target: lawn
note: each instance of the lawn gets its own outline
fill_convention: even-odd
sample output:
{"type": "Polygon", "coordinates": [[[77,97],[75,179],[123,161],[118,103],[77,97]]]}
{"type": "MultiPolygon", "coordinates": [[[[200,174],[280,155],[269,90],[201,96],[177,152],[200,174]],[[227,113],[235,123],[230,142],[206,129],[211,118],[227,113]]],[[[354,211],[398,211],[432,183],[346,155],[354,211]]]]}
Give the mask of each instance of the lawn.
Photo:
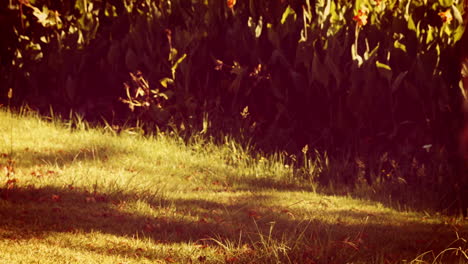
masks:
{"type": "Polygon", "coordinates": [[[69,122],[41,118],[33,114],[18,115],[2,110],[0,114],[0,263],[253,263],[468,263],[468,221],[460,217],[445,216],[436,212],[394,208],[376,201],[354,198],[350,195],[324,195],[311,185],[295,180],[293,168],[284,163],[280,154],[265,156],[257,155],[228,137],[220,144],[201,138],[185,143],[173,135],[161,133],[156,136],[142,136],[137,129],[124,129],[120,132],[108,127],[90,128],[78,119],[69,122]]]}

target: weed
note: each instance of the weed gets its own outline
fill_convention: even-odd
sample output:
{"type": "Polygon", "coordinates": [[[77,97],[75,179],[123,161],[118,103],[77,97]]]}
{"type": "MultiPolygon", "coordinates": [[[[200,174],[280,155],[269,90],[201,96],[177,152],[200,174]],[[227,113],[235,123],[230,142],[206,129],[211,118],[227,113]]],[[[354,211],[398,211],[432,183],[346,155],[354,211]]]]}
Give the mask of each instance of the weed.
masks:
{"type": "Polygon", "coordinates": [[[443,263],[468,263],[468,247],[467,240],[459,236],[458,232],[455,232],[456,236],[456,239],[448,245],[445,249],[441,250],[438,254],[435,254],[433,250],[428,251],[423,253],[409,263],[430,263],[434,264],[443,263]]]}

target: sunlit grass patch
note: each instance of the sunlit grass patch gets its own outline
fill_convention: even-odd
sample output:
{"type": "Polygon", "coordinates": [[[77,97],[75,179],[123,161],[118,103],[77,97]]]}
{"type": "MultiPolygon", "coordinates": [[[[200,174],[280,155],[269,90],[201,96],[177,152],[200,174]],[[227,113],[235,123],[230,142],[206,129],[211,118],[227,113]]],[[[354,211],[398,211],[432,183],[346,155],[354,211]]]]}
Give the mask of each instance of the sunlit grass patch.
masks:
{"type": "Polygon", "coordinates": [[[270,155],[256,154],[227,137],[222,144],[200,140],[184,143],[176,137],[165,134],[148,137],[123,131],[119,134],[111,133],[102,128],[71,129],[65,123],[44,121],[36,116],[17,116],[0,111],[0,172],[0,253],[0,263],[400,263],[418,261],[442,263],[447,259],[464,263],[467,245],[463,239],[468,233],[466,221],[460,218],[409,210],[397,210],[375,201],[353,198],[349,195],[325,195],[312,190],[312,186],[293,177],[294,171],[279,154],[270,155]],[[437,255],[443,251],[444,259],[437,255]]]}

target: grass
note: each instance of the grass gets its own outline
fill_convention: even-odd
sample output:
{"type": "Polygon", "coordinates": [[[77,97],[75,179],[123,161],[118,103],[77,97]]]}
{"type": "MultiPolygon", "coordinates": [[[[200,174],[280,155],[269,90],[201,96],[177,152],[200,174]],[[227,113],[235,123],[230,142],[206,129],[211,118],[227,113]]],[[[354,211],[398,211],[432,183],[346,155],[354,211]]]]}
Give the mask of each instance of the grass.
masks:
{"type": "Polygon", "coordinates": [[[314,184],[296,181],[293,168],[284,163],[283,155],[260,156],[227,137],[224,144],[214,144],[208,140],[196,139],[187,144],[173,136],[162,133],[154,137],[144,137],[130,130],[124,130],[117,134],[109,127],[91,128],[76,118],[74,124],[54,120],[50,122],[31,114],[17,116],[0,110],[0,195],[0,263],[347,263],[468,263],[468,245],[464,238],[468,237],[468,225],[465,219],[424,212],[394,209],[376,201],[354,198],[348,195],[326,195],[314,191],[314,184]]]}

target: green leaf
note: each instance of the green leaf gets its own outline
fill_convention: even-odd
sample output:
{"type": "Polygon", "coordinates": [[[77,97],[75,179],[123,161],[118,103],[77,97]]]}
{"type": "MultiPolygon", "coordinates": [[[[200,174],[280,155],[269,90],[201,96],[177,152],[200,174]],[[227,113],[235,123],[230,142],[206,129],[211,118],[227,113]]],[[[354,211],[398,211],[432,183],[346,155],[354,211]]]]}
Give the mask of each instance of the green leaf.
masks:
{"type": "Polygon", "coordinates": [[[303,10],[304,14],[303,12],[304,18],[306,23],[310,23],[312,20],[312,12],[310,4],[310,0],[306,0],[305,3],[306,1],[306,6],[303,10]]]}
{"type": "Polygon", "coordinates": [[[13,89],[11,88],[9,88],[7,97],[9,98],[7,99],[12,99],[13,95],[13,89]]]}
{"type": "Polygon", "coordinates": [[[461,13],[458,8],[454,5],[450,6],[452,7],[453,15],[457,21],[461,24],[463,24],[463,17],[461,13]]]}
{"type": "Polygon", "coordinates": [[[357,52],[357,46],[354,44],[352,44],[351,49],[351,53],[353,61],[357,62],[358,67],[360,67],[363,63],[363,59],[357,52]]]}
{"type": "Polygon", "coordinates": [[[262,32],[263,24],[263,19],[261,15],[258,22],[258,23],[255,29],[255,37],[258,38],[259,38],[262,32]]]}
{"type": "Polygon", "coordinates": [[[164,88],[168,88],[169,85],[173,85],[174,84],[174,80],[170,78],[166,78],[168,77],[164,78],[159,81],[162,87],[163,86],[164,88]]]}
{"type": "Polygon", "coordinates": [[[390,71],[391,71],[391,67],[389,65],[382,63],[378,61],[376,61],[376,67],[379,68],[384,69],[390,71]]]}
{"type": "Polygon", "coordinates": [[[178,53],[177,49],[173,48],[171,48],[169,54],[168,60],[171,62],[174,61],[174,60],[176,57],[178,53]]]}
{"type": "Polygon", "coordinates": [[[140,87],[138,87],[135,94],[135,97],[144,96],[145,96],[145,91],[140,87]]]}
{"type": "Polygon", "coordinates": [[[174,64],[171,68],[172,76],[174,80],[175,78],[175,73],[180,63],[184,62],[183,61],[187,56],[187,55],[185,52],[184,55],[181,56],[174,64]]]}
{"type": "Polygon", "coordinates": [[[170,99],[169,98],[166,93],[158,93],[158,94],[154,96],[155,98],[160,97],[164,98],[166,100],[170,99]]]}
{"type": "Polygon", "coordinates": [[[461,63],[461,76],[464,78],[468,78],[468,58],[464,58],[466,59],[461,63]]]}
{"type": "Polygon", "coordinates": [[[444,7],[448,7],[452,5],[453,4],[453,0],[440,0],[438,1],[440,5],[444,7]]]}
{"type": "Polygon", "coordinates": [[[408,18],[408,29],[409,29],[418,33],[419,34],[418,30],[411,15],[408,18]]]}
{"type": "Polygon", "coordinates": [[[382,63],[378,61],[375,62],[378,72],[389,82],[390,82],[392,77],[392,70],[390,66],[386,64],[382,63]]]}
{"type": "Polygon", "coordinates": [[[433,29],[435,28],[429,25],[427,31],[427,35],[426,44],[430,44],[433,40],[434,42],[435,36],[433,36],[437,34],[437,32],[433,29]]]}
{"type": "Polygon", "coordinates": [[[331,7],[331,0],[317,0],[315,5],[316,7],[316,12],[318,15],[318,22],[323,28],[323,25],[322,25],[327,17],[329,16],[331,7]]]}
{"type": "Polygon", "coordinates": [[[288,5],[284,12],[283,13],[281,20],[281,24],[284,24],[289,16],[291,15],[293,16],[293,20],[296,21],[297,15],[295,11],[288,5]]]}
{"type": "Polygon", "coordinates": [[[452,34],[453,40],[455,42],[459,41],[462,37],[466,29],[464,26],[459,26],[458,28],[453,31],[453,36],[452,34]]]}
{"type": "Polygon", "coordinates": [[[85,0],[77,0],[75,3],[75,9],[76,9],[83,13],[85,10],[85,0]]]}
{"type": "Polygon", "coordinates": [[[252,17],[250,15],[247,22],[248,27],[251,28],[254,26],[254,22],[252,17]]]}
{"type": "Polygon", "coordinates": [[[402,50],[403,52],[407,52],[406,45],[402,43],[397,40],[395,40],[394,43],[394,48],[402,50]]]}
{"type": "Polygon", "coordinates": [[[364,59],[367,60],[368,60],[376,56],[377,54],[377,52],[380,46],[380,43],[378,43],[371,51],[370,49],[368,39],[365,40],[366,46],[366,50],[364,54],[364,59]]]}

